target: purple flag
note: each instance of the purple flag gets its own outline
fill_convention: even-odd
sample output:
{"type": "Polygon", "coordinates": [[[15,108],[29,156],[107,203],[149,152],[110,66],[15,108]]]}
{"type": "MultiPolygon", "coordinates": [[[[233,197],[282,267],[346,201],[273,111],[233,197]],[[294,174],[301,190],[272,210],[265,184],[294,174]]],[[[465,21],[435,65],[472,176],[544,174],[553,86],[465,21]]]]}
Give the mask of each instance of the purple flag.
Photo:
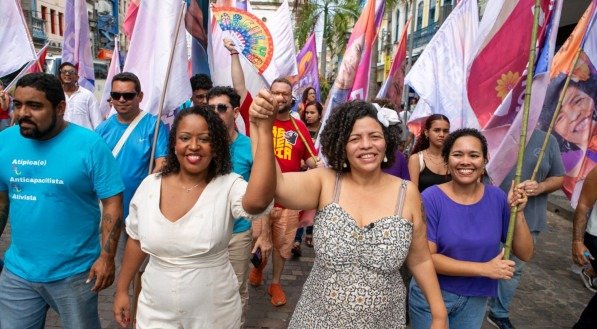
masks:
{"type": "Polygon", "coordinates": [[[91,43],[89,35],[89,28],[87,8],[85,0],[66,0],[64,41],[62,51],[62,62],[69,62],[73,64],[77,67],[79,78],[79,85],[93,92],[94,90],[94,77],[93,58],[91,52],[91,43]]]}
{"type": "Polygon", "coordinates": [[[307,40],[304,46],[296,58],[298,69],[298,74],[296,82],[294,85],[294,93],[299,100],[304,90],[308,87],[314,87],[316,94],[316,99],[320,101],[320,91],[317,56],[315,34],[313,33],[307,40]]]}

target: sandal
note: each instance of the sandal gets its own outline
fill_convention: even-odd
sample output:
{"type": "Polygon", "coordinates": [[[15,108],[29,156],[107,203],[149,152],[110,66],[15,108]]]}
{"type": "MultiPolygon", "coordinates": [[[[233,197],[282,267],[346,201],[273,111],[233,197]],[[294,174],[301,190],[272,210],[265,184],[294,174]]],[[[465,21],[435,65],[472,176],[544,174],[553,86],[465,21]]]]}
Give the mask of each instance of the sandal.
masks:
{"type": "Polygon", "coordinates": [[[301,248],[301,242],[299,241],[295,241],[291,250],[292,254],[296,257],[300,257],[302,255],[301,248]]]}
{"type": "Polygon", "coordinates": [[[305,239],[305,243],[307,246],[312,248],[313,246],[313,239],[312,235],[306,235],[305,239]]]}

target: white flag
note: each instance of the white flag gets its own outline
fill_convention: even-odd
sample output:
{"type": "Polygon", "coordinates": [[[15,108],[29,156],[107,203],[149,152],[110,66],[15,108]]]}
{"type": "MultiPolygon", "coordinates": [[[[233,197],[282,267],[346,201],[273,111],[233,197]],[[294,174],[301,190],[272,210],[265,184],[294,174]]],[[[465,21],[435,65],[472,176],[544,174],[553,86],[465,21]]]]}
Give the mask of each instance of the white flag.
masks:
{"type": "Polygon", "coordinates": [[[266,70],[263,75],[270,84],[275,79],[279,77],[285,77],[297,75],[298,73],[296,62],[296,53],[295,49],[292,22],[288,1],[284,0],[272,18],[266,24],[271,33],[274,45],[274,56],[273,67],[276,70],[266,70]]]}
{"type": "Polygon", "coordinates": [[[476,0],[462,0],[451,13],[431,40],[415,64],[405,77],[405,84],[411,86],[421,98],[422,104],[416,108],[411,117],[409,123],[433,114],[445,114],[450,120],[452,130],[464,127],[479,128],[479,124],[474,113],[468,109],[465,83],[467,63],[469,63],[479,23],[476,0]]]}
{"type": "MultiPolygon", "coordinates": [[[[141,105],[143,110],[155,115],[157,114],[161,95],[164,90],[164,80],[167,74],[169,57],[173,54],[163,110],[163,114],[167,114],[190,98],[192,93],[188,73],[188,59],[184,23],[180,24],[178,31],[176,31],[176,26],[182,6],[182,2],[177,0],[162,0],[158,1],[141,1],[128,54],[123,71],[135,73],[139,78],[144,95],[141,105]],[[176,44],[171,48],[176,37],[176,44]]],[[[112,82],[107,80],[107,84],[112,82]]]]}
{"type": "Polygon", "coordinates": [[[16,71],[27,63],[36,59],[36,54],[34,49],[28,36],[27,27],[19,5],[16,0],[0,0],[0,45],[2,45],[2,56],[0,62],[0,77],[7,75],[16,71]]]}
{"type": "Polygon", "coordinates": [[[119,44],[118,39],[116,39],[112,56],[111,61],[107,75],[106,80],[100,101],[99,109],[101,114],[104,119],[108,116],[112,107],[109,102],[110,98],[110,94],[112,85],[112,80],[115,75],[121,72],[120,63],[119,44]]]}

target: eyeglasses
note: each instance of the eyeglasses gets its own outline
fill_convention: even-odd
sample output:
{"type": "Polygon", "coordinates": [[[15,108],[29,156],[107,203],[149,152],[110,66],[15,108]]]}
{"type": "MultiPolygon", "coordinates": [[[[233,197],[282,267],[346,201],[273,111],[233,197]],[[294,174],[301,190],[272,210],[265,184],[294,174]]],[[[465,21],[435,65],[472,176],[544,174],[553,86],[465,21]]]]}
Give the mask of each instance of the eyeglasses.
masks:
{"type": "Polygon", "coordinates": [[[125,101],[129,101],[135,98],[137,94],[136,92],[126,92],[122,93],[118,92],[110,92],[110,96],[112,99],[113,100],[118,101],[122,98],[120,97],[124,98],[125,101]]]}
{"type": "Polygon", "coordinates": [[[65,75],[73,75],[77,74],[77,71],[75,70],[61,70],[60,72],[65,75]]]}
{"type": "Polygon", "coordinates": [[[218,104],[216,105],[207,105],[214,111],[218,110],[217,111],[217,112],[222,113],[226,112],[228,109],[229,108],[233,108],[232,106],[224,104],[218,104]]]}
{"type": "Polygon", "coordinates": [[[271,91],[271,94],[274,96],[280,96],[287,97],[291,97],[292,95],[291,93],[281,92],[277,92],[271,91]]]}

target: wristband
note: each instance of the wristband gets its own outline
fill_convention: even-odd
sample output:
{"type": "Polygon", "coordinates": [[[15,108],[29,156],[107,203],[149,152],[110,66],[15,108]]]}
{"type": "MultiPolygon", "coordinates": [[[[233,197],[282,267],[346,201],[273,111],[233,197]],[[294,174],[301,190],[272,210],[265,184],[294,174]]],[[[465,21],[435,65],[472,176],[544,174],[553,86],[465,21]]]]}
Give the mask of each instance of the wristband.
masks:
{"type": "Polygon", "coordinates": [[[233,55],[237,55],[240,53],[236,52],[233,52],[229,54],[232,56],[233,55]]]}

